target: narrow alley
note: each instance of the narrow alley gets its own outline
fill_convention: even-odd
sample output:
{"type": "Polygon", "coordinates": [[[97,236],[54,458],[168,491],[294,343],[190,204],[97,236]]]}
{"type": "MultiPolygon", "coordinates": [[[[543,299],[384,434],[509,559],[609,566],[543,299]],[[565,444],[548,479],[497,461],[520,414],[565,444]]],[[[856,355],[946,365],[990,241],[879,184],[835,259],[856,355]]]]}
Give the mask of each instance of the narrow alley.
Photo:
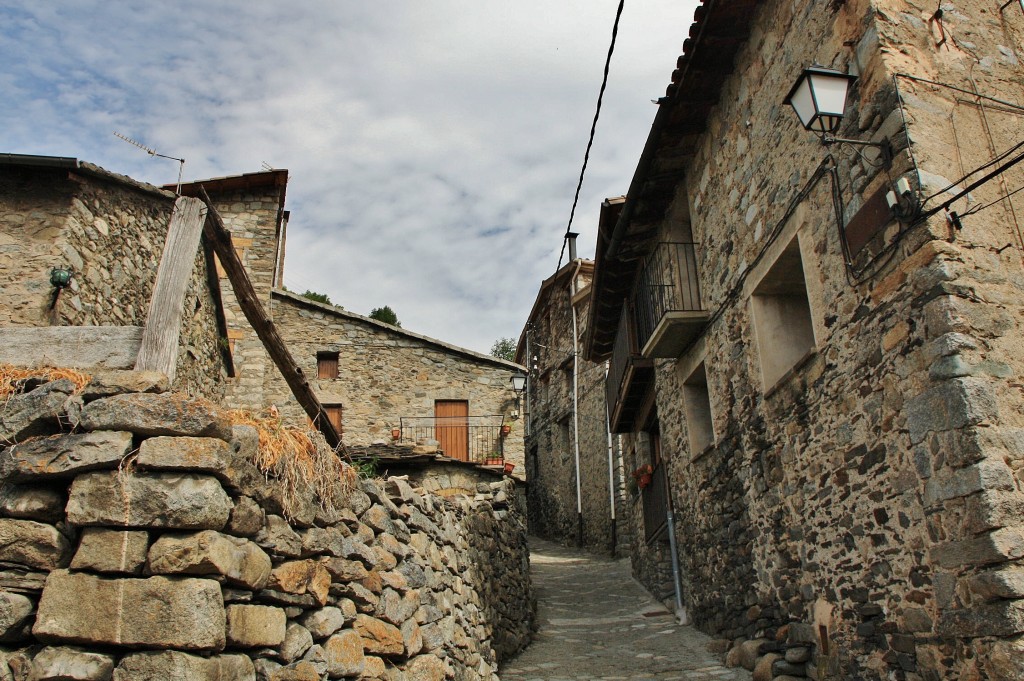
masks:
{"type": "Polygon", "coordinates": [[[628,560],[612,560],[531,537],[531,571],[538,600],[538,631],[531,645],[517,657],[505,663],[499,671],[502,681],[569,680],[602,679],[608,681],[643,679],[714,681],[747,681],[752,677],[745,669],[727,669],[715,655],[707,651],[708,637],[689,626],[678,626],[672,613],[648,594],[631,576],[628,560]]]}

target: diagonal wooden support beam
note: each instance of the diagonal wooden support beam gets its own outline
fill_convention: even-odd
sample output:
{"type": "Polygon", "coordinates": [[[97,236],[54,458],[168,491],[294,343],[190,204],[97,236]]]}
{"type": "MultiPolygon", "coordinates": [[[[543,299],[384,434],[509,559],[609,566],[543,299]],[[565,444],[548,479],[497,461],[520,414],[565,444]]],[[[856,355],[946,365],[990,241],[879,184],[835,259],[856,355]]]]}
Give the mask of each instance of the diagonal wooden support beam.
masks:
{"type": "Polygon", "coordinates": [[[204,230],[204,234],[211,244],[231,284],[236,298],[247,320],[254,330],[287,383],[296,399],[331,447],[336,448],[341,444],[340,436],[324,412],[321,404],[263,307],[233,246],[231,234],[216,210],[204,187],[200,187],[201,196],[208,209],[204,230]]]}

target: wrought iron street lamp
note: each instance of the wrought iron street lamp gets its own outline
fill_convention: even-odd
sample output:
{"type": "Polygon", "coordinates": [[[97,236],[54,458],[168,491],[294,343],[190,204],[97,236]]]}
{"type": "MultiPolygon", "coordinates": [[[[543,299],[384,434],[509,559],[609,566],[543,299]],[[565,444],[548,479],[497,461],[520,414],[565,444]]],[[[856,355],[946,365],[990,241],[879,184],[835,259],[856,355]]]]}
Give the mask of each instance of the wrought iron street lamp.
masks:
{"type": "Polygon", "coordinates": [[[527,376],[521,372],[517,372],[511,376],[510,381],[513,390],[516,396],[516,408],[514,414],[514,418],[518,418],[520,409],[520,402],[521,396],[524,391],[526,386],[527,376]]]}

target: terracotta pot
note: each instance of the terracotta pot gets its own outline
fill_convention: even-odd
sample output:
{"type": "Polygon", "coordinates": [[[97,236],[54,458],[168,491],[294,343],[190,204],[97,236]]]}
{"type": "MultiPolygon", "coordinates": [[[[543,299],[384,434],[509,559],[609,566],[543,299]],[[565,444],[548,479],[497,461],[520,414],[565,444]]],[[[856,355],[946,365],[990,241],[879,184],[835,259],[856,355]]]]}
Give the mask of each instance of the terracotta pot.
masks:
{"type": "Polygon", "coordinates": [[[391,435],[393,440],[397,440],[400,439],[401,435],[401,430],[398,428],[393,428],[391,431],[391,435]]]}
{"type": "Polygon", "coordinates": [[[510,434],[511,430],[511,426],[505,425],[503,425],[501,429],[502,436],[506,436],[510,434]]]}
{"type": "Polygon", "coordinates": [[[510,462],[504,462],[504,474],[510,475],[515,467],[515,464],[510,462]]]}
{"type": "Polygon", "coordinates": [[[650,485],[653,477],[649,474],[643,474],[638,477],[638,488],[643,489],[650,485]]]}

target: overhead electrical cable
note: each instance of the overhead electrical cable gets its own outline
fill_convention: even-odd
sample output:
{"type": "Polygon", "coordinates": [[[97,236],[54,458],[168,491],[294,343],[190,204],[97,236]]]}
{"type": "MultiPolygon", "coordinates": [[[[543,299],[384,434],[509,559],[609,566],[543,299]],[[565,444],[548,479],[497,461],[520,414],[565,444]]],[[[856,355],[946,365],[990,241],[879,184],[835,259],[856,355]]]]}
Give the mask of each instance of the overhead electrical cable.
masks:
{"type": "Polygon", "coordinates": [[[613,26],[611,39],[604,67],[603,76],[589,137],[570,214],[563,241],[556,271],[560,268],[571,229],[591,151],[601,110],[603,97],[607,85],[611,61],[614,51],[620,20],[624,6],[624,0],[620,0],[613,26]]]}

